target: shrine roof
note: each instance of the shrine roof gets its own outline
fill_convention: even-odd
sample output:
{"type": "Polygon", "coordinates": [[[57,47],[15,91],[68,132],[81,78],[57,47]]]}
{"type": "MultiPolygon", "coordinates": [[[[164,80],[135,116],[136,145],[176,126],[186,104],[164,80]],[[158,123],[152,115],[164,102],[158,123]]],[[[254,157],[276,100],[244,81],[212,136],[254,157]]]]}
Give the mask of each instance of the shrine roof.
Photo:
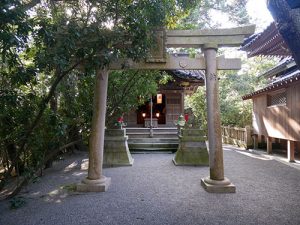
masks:
{"type": "Polygon", "coordinates": [[[283,58],[283,59],[279,64],[262,74],[258,76],[259,78],[263,77],[270,80],[269,84],[265,87],[244,96],[241,98],[244,100],[250,99],[261,94],[274,91],[279,89],[288,87],[293,83],[300,82],[300,71],[297,66],[293,58],[291,52],[284,41],[277,28],[275,22],[272,22],[266,29],[260,33],[253,35],[244,41],[243,46],[239,49],[246,51],[249,57],[258,56],[275,56],[283,58]]]}
{"type": "Polygon", "coordinates": [[[298,69],[295,70],[287,74],[285,74],[279,77],[266,86],[266,87],[251,93],[242,97],[243,100],[251,99],[255,96],[268,92],[277,90],[283,88],[284,88],[292,84],[293,83],[300,82],[300,70],[298,69]]]}
{"type": "Polygon", "coordinates": [[[288,71],[293,69],[294,71],[297,67],[297,66],[293,58],[285,58],[274,67],[270,69],[258,76],[258,78],[264,77],[265,78],[271,78],[275,76],[285,75],[284,74],[288,71]]]}
{"type": "Polygon", "coordinates": [[[205,83],[205,76],[204,71],[200,70],[167,70],[166,72],[174,78],[174,80],[173,81],[169,81],[167,84],[163,85],[163,89],[168,90],[184,90],[187,92],[192,93],[196,91],[198,87],[199,86],[203,86],[205,83]]]}
{"type": "Polygon", "coordinates": [[[240,49],[247,52],[248,57],[258,56],[259,55],[264,56],[268,56],[287,57],[292,56],[292,55],[288,47],[284,41],[276,26],[275,22],[273,22],[263,31],[261,33],[255,34],[251,36],[247,39],[245,40],[240,49]]]}
{"type": "Polygon", "coordinates": [[[204,72],[200,70],[172,70],[172,74],[173,74],[177,77],[181,79],[183,79],[191,82],[202,83],[204,82],[205,78],[204,72]]]}

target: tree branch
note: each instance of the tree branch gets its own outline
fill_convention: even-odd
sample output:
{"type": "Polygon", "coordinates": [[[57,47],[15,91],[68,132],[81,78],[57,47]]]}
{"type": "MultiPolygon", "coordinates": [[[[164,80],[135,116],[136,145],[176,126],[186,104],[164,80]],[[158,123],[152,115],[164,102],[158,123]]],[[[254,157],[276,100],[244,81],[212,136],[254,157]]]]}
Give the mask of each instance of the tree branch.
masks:
{"type": "Polygon", "coordinates": [[[27,142],[27,140],[31,134],[37,126],[45,110],[47,105],[54,94],[57,87],[61,80],[74,69],[79,65],[81,61],[78,61],[72,66],[68,69],[57,76],[52,85],[47,96],[46,97],[41,103],[39,109],[39,111],[28,130],[26,132],[22,139],[19,150],[18,152],[21,153],[24,151],[26,151],[25,146],[27,142]]]}

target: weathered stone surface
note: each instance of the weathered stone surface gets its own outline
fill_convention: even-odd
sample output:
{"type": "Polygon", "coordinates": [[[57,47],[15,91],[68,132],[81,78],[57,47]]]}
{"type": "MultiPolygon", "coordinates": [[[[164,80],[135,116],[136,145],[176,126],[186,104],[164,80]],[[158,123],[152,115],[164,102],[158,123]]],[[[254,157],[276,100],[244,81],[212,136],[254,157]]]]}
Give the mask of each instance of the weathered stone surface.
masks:
{"type": "Polygon", "coordinates": [[[106,129],[105,132],[105,137],[125,137],[125,129],[106,129]]]}
{"type": "Polygon", "coordinates": [[[230,180],[225,177],[224,180],[219,181],[210,179],[211,178],[208,177],[201,179],[201,184],[206,191],[212,193],[234,193],[236,192],[236,188],[235,185],[230,182],[230,180]]]}
{"type": "Polygon", "coordinates": [[[177,151],[173,159],[174,164],[177,165],[198,166],[208,166],[209,162],[209,157],[205,141],[206,141],[206,137],[204,136],[205,132],[201,130],[195,129],[182,129],[182,133],[181,131],[182,136],[179,137],[179,146],[177,151]]]}
{"type": "Polygon", "coordinates": [[[134,161],[129,151],[128,144],[128,136],[125,135],[125,129],[107,129],[105,133],[104,150],[104,158],[103,165],[107,167],[124,166],[132,166],[134,161]]]}
{"type": "Polygon", "coordinates": [[[210,177],[215,180],[223,180],[224,178],[223,152],[222,145],[221,120],[219,101],[219,89],[217,71],[216,60],[217,50],[213,44],[209,43],[204,47],[204,53],[206,60],[206,64],[207,64],[205,80],[206,86],[206,92],[207,114],[208,137],[209,149],[209,157],[210,173],[210,177]]]}
{"type": "Polygon", "coordinates": [[[107,191],[108,188],[111,183],[111,178],[110,178],[103,176],[102,175],[101,179],[93,180],[91,180],[87,178],[83,180],[82,181],[82,182],[76,185],[76,190],[80,192],[103,192],[107,191]]]}
{"type": "MultiPolygon", "coordinates": [[[[141,62],[135,62],[129,59],[120,59],[113,61],[110,65],[109,70],[119,70],[124,69],[123,66],[127,69],[138,69],[161,70],[179,69],[192,70],[205,70],[206,66],[204,57],[196,58],[192,58],[184,56],[180,56],[167,55],[166,62],[162,63],[161,62],[157,63],[141,62]]],[[[220,70],[239,70],[241,67],[241,60],[237,58],[226,58],[222,57],[217,58],[217,68],[220,70]]]]}
{"type": "Polygon", "coordinates": [[[190,135],[194,137],[201,138],[206,138],[203,136],[206,136],[206,132],[204,130],[198,129],[182,129],[182,136],[190,136],[190,135]]]}
{"type": "Polygon", "coordinates": [[[205,142],[207,140],[206,136],[181,136],[180,139],[181,141],[186,142],[205,142]]]}
{"type": "Polygon", "coordinates": [[[106,105],[107,95],[108,73],[107,69],[97,70],[95,89],[94,95],[93,110],[92,127],[90,139],[89,144],[89,156],[88,173],[88,177],[76,186],[78,191],[83,191],[101,192],[106,191],[110,183],[110,179],[102,175],[103,161],[104,135],[105,127],[106,105]]]}
{"type": "Polygon", "coordinates": [[[178,47],[193,48],[193,47],[197,48],[208,43],[214,43],[218,45],[218,47],[230,47],[239,46],[244,40],[244,38],[249,36],[253,34],[255,30],[255,25],[250,25],[248,26],[235,28],[223,29],[198,30],[167,30],[166,35],[167,36],[166,47],[178,47]]]}

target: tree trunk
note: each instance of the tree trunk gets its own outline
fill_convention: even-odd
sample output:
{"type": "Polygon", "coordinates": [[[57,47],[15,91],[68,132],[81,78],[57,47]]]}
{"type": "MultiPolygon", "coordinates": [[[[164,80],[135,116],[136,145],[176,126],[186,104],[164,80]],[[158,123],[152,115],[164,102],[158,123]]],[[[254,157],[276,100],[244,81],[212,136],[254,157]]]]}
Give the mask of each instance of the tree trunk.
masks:
{"type": "Polygon", "coordinates": [[[291,9],[286,1],[287,0],[268,0],[267,5],[268,3],[268,8],[272,15],[277,25],[278,29],[284,40],[288,46],[298,66],[300,66],[300,50],[299,52],[300,46],[300,8],[295,9],[291,9]]]}

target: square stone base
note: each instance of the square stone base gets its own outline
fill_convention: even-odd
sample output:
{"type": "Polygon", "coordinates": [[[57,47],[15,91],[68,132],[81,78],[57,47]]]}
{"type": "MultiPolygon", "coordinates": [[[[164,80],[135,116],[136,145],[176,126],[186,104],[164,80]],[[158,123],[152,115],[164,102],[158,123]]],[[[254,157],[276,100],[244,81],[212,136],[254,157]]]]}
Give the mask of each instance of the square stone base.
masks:
{"type": "Polygon", "coordinates": [[[111,178],[107,177],[105,177],[100,183],[90,182],[86,182],[87,179],[86,179],[80,183],[76,185],[76,190],[79,192],[103,192],[107,191],[108,188],[111,183],[111,178]]]}
{"type": "Polygon", "coordinates": [[[202,187],[208,192],[211,193],[234,193],[236,192],[236,188],[234,184],[231,183],[222,185],[223,184],[210,184],[205,181],[205,178],[201,179],[201,183],[202,187]]]}
{"type": "Polygon", "coordinates": [[[124,160],[120,160],[119,162],[115,160],[114,161],[104,160],[103,165],[103,167],[119,167],[132,166],[134,162],[134,159],[130,156],[129,158],[124,160]]]}
{"type": "Polygon", "coordinates": [[[193,151],[188,149],[183,150],[179,148],[172,160],[175,166],[209,166],[209,157],[207,151],[207,149],[197,149],[197,151],[193,151]]]}

